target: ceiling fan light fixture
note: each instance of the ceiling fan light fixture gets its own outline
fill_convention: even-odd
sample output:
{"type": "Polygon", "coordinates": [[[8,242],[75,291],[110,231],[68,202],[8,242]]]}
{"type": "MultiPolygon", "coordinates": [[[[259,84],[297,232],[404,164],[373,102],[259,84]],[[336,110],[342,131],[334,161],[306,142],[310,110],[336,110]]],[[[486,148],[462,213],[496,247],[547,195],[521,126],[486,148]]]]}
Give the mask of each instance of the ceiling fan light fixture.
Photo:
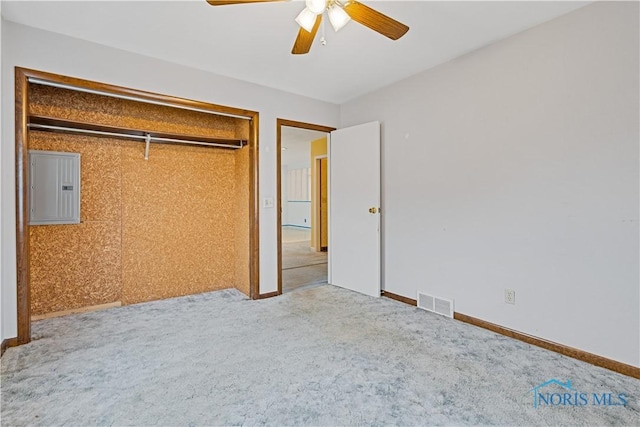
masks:
{"type": "Polygon", "coordinates": [[[327,1],[325,0],[306,0],[306,7],[312,12],[317,15],[323,13],[325,10],[327,5],[327,1]]]}
{"type": "Polygon", "coordinates": [[[331,24],[335,31],[337,32],[347,24],[352,18],[338,5],[335,4],[327,10],[328,16],[331,24]]]}
{"type": "Polygon", "coordinates": [[[316,14],[307,8],[305,8],[297,17],[295,20],[299,25],[301,27],[307,31],[307,32],[311,32],[315,23],[316,19],[316,14]]]}

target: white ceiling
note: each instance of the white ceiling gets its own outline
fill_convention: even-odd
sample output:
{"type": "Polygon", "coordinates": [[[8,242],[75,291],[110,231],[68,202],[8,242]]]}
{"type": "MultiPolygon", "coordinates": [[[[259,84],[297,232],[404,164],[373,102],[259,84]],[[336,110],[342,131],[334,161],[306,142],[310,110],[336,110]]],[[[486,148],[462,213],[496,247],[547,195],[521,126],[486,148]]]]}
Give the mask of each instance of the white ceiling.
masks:
{"type": "Polygon", "coordinates": [[[583,6],[589,2],[551,1],[509,1],[495,2],[473,1],[362,1],[370,6],[410,26],[410,30],[403,38],[394,42],[353,21],[336,34],[327,22],[325,30],[327,45],[321,47],[317,37],[310,54],[298,56],[289,54],[299,28],[293,20],[304,6],[301,1],[211,7],[203,0],[185,1],[105,1],[43,1],[2,1],[2,16],[7,20],[71,36],[306,96],[339,104],[509,36],[583,6]]]}
{"type": "Polygon", "coordinates": [[[281,162],[283,166],[293,164],[310,164],[310,142],[317,139],[327,136],[328,133],[304,129],[285,126],[281,127],[281,143],[283,148],[281,162]]]}
{"type": "Polygon", "coordinates": [[[306,144],[312,141],[326,136],[328,133],[286,126],[281,127],[281,141],[283,146],[295,144],[306,144]]]}

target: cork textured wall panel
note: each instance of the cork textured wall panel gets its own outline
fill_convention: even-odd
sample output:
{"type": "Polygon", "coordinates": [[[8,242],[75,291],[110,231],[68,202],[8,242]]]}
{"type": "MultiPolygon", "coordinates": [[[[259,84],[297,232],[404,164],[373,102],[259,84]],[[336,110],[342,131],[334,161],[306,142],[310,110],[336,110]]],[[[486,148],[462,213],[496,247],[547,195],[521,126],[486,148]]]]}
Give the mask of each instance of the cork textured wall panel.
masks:
{"type": "Polygon", "coordinates": [[[30,227],[30,246],[31,314],[35,315],[120,301],[121,290],[121,239],[119,222],[98,221],[81,223],[76,225],[47,225],[30,227]]]}
{"type": "MultiPolygon", "coordinates": [[[[250,132],[250,124],[249,120],[245,120],[239,119],[241,120],[235,120],[236,127],[235,131],[236,137],[246,140],[250,139],[249,138],[250,132]]],[[[247,168],[249,166],[248,162],[247,164],[247,168]]]]}
{"type": "Polygon", "coordinates": [[[240,122],[247,122],[236,118],[125,100],[116,98],[33,84],[29,84],[29,113],[31,114],[85,122],[143,130],[209,137],[248,139],[248,127],[240,122]]]}
{"type": "Polygon", "coordinates": [[[121,251],[121,219],[120,198],[121,188],[120,141],[75,135],[68,135],[29,131],[29,149],[81,153],[81,224],[30,226],[30,259],[31,313],[35,315],[120,301],[122,289],[121,272],[122,268],[121,251]]]}
{"type": "Polygon", "coordinates": [[[235,223],[237,216],[235,209],[235,153],[231,150],[152,144],[148,162],[143,159],[143,144],[127,146],[123,151],[123,303],[128,304],[233,287],[235,283],[235,223]]]}
{"type": "Polygon", "coordinates": [[[235,200],[234,199],[236,216],[235,227],[235,241],[236,249],[235,266],[236,288],[250,297],[250,213],[249,208],[250,190],[249,174],[248,174],[250,158],[249,157],[249,148],[246,147],[235,152],[235,179],[236,183],[235,200]]]}
{"type": "MultiPolygon", "coordinates": [[[[29,149],[81,153],[81,223],[77,225],[30,226],[31,314],[36,315],[121,301],[126,304],[234,287],[249,293],[249,148],[236,150],[152,143],[149,160],[144,161],[144,143],[90,136],[29,131],[29,149]]],[[[33,114],[99,124],[198,136],[249,139],[249,123],[244,120],[139,103],[30,84],[29,112],[33,114]]]]}

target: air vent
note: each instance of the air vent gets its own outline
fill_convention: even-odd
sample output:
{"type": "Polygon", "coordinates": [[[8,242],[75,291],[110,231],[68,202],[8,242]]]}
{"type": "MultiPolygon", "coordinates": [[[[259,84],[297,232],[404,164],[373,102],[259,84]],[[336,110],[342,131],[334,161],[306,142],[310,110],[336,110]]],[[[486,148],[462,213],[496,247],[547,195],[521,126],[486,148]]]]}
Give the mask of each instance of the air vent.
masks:
{"type": "Polygon", "coordinates": [[[449,300],[418,292],[417,297],[417,306],[425,310],[448,317],[453,318],[454,308],[454,304],[453,300],[449,300]]]}

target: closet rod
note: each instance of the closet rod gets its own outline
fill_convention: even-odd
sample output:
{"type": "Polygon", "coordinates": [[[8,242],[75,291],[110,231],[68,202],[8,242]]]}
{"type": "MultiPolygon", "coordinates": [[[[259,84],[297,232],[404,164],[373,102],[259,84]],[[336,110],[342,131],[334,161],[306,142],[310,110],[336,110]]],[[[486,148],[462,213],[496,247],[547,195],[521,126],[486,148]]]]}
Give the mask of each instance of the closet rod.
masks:
{"type": "Polygon", "coordinates": [[[152,141],[161,142],[170,142],[193,145],[206,146],[213,146],[217,147],[238,149],[243,147],[243,141],[239,139],[239,145],[224,144],[203,142],[173,138],[154,137],[149,134],[143,135],[136,135],[113,132],[101,131],[76,128],[39,124],[33,123],[29,123],[28,126],[31,129],[38,129],[87,134],[133,139],[144,140],[148,138],[152,141]]]}
{"type": "Polygon", "coordinates": [[[139,98],[132,96],[117,94],[109,92],[86,88],[54,82],[29,76],[28,81],[30,83],[70,90],[97,95],[99,95],[126,100],[145,103],[162,106],[187,110],[215,115],[219,115],[247,120],[252,120],[252,118],[244,116],[227,113],[223,113],[213,112],[209,110],[193,107],[181,105],[177,105],[166,102],[152,100],[139,98]]]}

